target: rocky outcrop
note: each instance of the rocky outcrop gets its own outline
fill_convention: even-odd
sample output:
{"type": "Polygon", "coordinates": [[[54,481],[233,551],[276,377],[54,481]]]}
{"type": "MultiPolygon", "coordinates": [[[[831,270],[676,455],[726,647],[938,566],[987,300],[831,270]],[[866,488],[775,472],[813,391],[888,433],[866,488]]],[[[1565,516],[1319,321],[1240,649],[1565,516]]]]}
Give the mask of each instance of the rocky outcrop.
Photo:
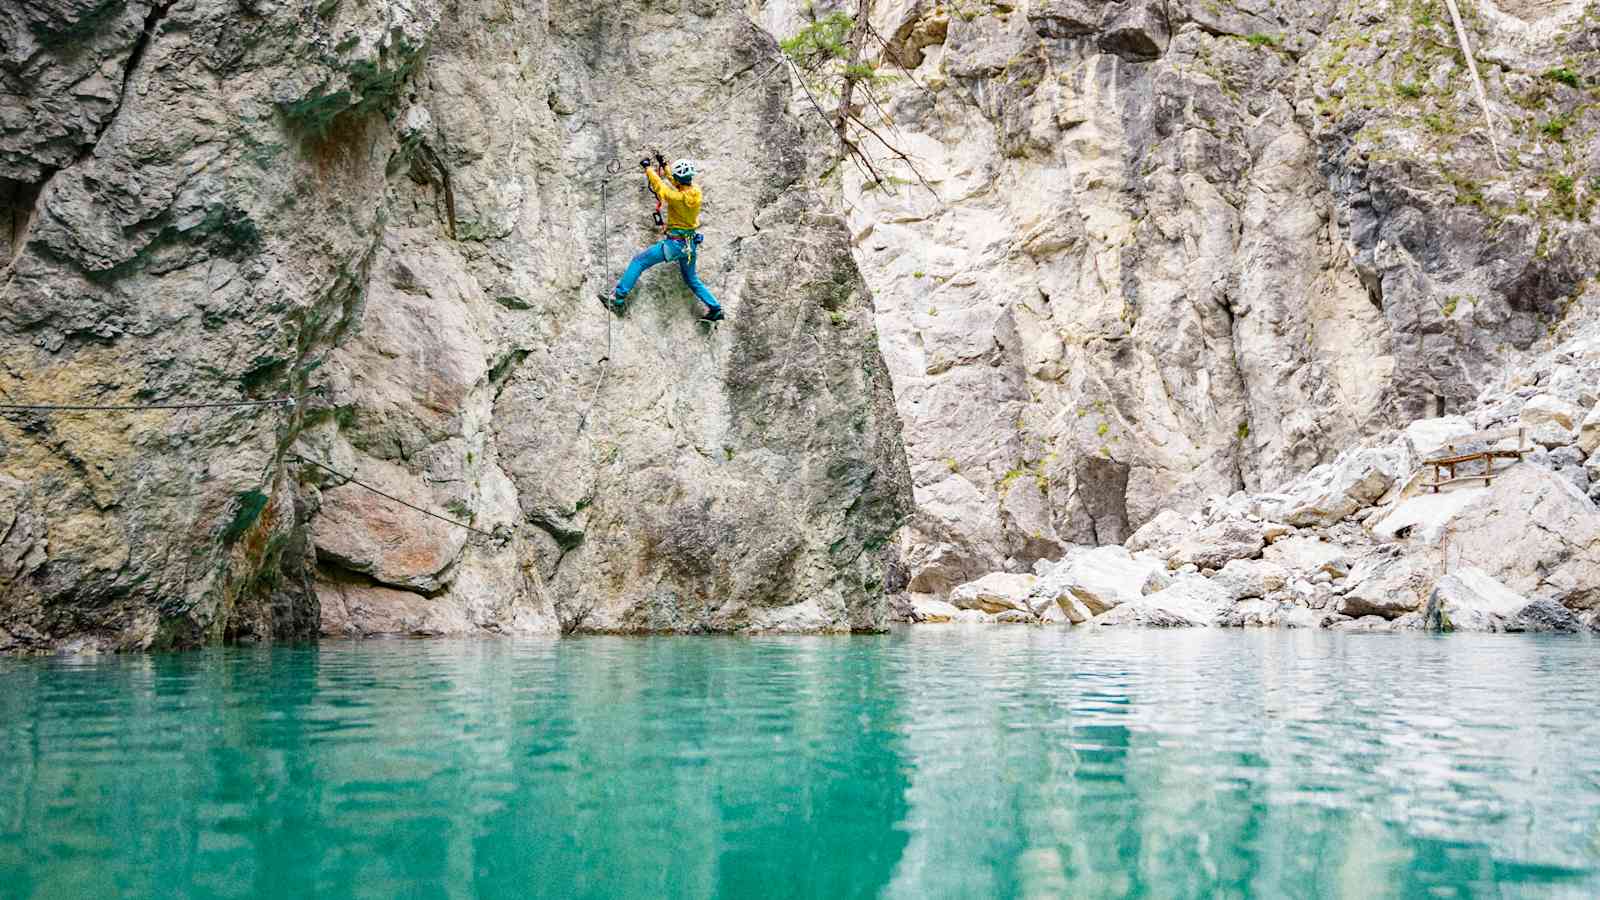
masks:
{"type": "Polygon", "coordinates": [[[1348,450],[1330,467],[1320,467],[1272,493],[1212,498],[1192,513],[1165,511],[1128,539],[1128,549],[1071,550],[1056,567],[1043,566],[1042,587],[1091,553],[1164,560],[1174,582],[1162,591],[1127,591],[1121,602],[1071,619],[1096,625],[1332,627],[1356,632],[1426,628],[1441,631],[1571,631],[1596,627],[1600,561],[1600,509],[1588,495],[1591,468],[1572,428],[1553,450],[1528,442],[1522,460],[1503,460],[1489,483],[1455,483],[1436,492],[1427,486],[1433,470],[1420,471],[1424,457],[1447,446],[1479,449],[1504,442],[1505,425],[1520,425],[1528,437],[1527,401],[1542,397],[1535,410],[1580,410],[1600,382],[1600,316],[1586,312],[1566,322],[1549,349],[1486,390],[1469,419],[1491,437],[1461,432],[1460,421],[1420,421],[1382,442],[1348,450]],[[1317,515],[1293,516],[1311,508],[1317,515]]]}
{"type": "Polygon", "coordinates": [[[0,12],[0,257],[0,396],[15,403],[147,403],[295,398],[294,408],[208,409],[89,417],[39,413],[0,416],[0,648],[147,647],[231,639],[414,632],[601,630],[845,630],[883,627],[890,541],[910,498],[898,421],[874,337],[873,302],[851,259],[845,224],[816,210],[773,39],[731,8],[676,9],[645,1],[532,9],[493,2],[328,4],[48,1],[0,12]],[[629,318],[614,321],[592,299],[652,232],[631,163],[648,145],[700,160],[709,199],[699,269],[730,311],[730,323],[712,334],[693,324],[694,301],[665,269],[648,277],[629,318]],[[670,93],[681,101],[668,118],[656,98],[670,93]]]}
{"type": "MultiPolygon", "coordinates": [[[[1322,465],[1330,467],[1278,521],[1320,528],[1378,500],[1406,465],[1377,446],[1341,461],[1339,453],[1418,419],[1460,412],[1563,314],[1600,257],[1589,184],[1595,116],[1584,91],[1600,72],[1591,5],[1558,2],[1512,15],[1485,1],[1466,12],[1499,132],[1500,160],[1489,147],[1448,18],[1438,10],[1318,3],[1106,2],[955,5],[899,0],[873,4],[872,24],[890,45],[876,62],[888,76],[879,123],[918,171],[881,152],[882,184],[842,165],[839,192],[850,217],[857,258],[879,305],[880,338],[905,426],[918,508],[902,540],[912,590],[940,593],[991,571],[1021,572],[1075,544],[1118,544],[1165,509],[1194,510],[1209,496],[1270,490],[1322,465]]],[[[780,36],[851,3],[767,1],[762,20],[780,36]]]]}

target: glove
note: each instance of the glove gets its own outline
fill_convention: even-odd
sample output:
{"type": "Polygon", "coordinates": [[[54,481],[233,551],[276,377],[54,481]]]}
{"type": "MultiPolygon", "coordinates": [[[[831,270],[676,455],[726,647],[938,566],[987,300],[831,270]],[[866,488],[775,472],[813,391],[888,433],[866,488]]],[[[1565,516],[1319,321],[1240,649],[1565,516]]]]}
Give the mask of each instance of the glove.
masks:
{"type": "Polygon", "coordinates": [[[648,159],[642,159],[639,164],[643,168],[647,168],[651,165],[651,161],[648,159]]]}
{"type": "Polygon", "coordinates": [[[655,160],[658,166],[663,169],[668,165],[662,154],[657,150],[655,153],[655,160]]]}

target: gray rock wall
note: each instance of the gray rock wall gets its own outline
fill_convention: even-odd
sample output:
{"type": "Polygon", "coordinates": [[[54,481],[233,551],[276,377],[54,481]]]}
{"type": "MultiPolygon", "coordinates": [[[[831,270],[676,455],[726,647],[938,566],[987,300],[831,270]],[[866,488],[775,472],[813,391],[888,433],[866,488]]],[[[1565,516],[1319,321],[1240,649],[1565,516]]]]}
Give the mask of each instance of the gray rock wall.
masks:
{"type": "Polygon", "coordinates": [[[289,3],[206,0],[98,5],[55,0],[0,12],[0,204],[0,374],[0,403],[132,403],[296,397],[297,407],[97,415],[31,414],[0,417],[0,648],[145,647],[241,638],[558,629],[837,630],[883,626],[886,547],[909,499],[899,428],[874,336],[872,303],[850,257],[846,229],[805,191],[797,125],[786,115],[774,41],[728,4],[289,3]],[[593,298],[652,235],[635,161],[648,146],[701,160],[708,200],[700,271],[729,309],[730,323],[711,335],[693,323],[694,302],[668,266],[649,273],[629,319],[613,322],[593,298]],[[401,507],[298,459],[315,459],[414,504],[495,535],[475,534],[401,507]]]}
{"type": "MultiPolygon", "coordinates": [[[[1076,543],[1118,543],[1164,508],[1195,509],[1208,495],[1271,489],[1392,427],[1463,407],[1562,317],[1600,253],[1595,226],[1597,12],[1587,3],[1463,5],[1499,134],[1500,158],[1493,154],[1443,3],[1187,2],[973,3],[879,0],[872,21],[891,47],[879,57],[885,103],[879,125],[918,162],[937,199],[873,140],[890,183],[878,186],[847,165],[833,184],[850,218],[857,258],[878,302],[881,342],[905,425],[918,509],[903,540],[913,590],[937,593],[993,570],[1019,571],[1076,543]]],[[[763,20],[778,34],[794,33],[809,17],[856,4],[766,3],[763,20]]]]}

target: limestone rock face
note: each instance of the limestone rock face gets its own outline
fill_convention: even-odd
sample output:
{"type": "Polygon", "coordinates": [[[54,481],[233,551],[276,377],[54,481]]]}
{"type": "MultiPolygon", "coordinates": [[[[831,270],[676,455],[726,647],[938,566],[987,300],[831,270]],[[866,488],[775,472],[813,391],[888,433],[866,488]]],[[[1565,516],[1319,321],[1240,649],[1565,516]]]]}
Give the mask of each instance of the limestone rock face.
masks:
{"type": "MultiPolygon", "coordinates": [[[[1592,153],[1577,129],[1558,137],[1545,124],[1588,119],[1586,92],[1545,76],[1560,64],[1600,73],[1585,3],[1551,4],[1524,20],[1486,8],[1470,18],[1475,52],[1493,61],[1486,85],[1510,167],[1493,156],[1447,24],[1418,25],[1395,8],[1291,0],[1249,3],[1052,0],[965,6],[899,0],[874,4],[873,27],[890,43],[878,64],[892,75],[882,116],[864,111],[917,165],[933,192],[873,141],[884,183],[841,165],[841,191],[859,263],[877,301],[880,341],[904,422],[917,508],[903,541],[908,575],[924,591],[942,591],[991,571],[1021,571],[1076,544],[1120,543],[1165,508],[1188,514],[1209,496],[1277,489],[1353,447],[1417,419],[1457,416],[1561,315],[1600,259],[1600,235],[1573,184],[1592,153]]],[[[1377,499],[1400,469],[1363,456],[1300,509],[1294,523],[1323,524],[1377,499]]],[[[780,38],[847,3],[764,0],[760,18],[780,38]]],[[[829,140],[825,126],[811,115],[819,144],[829,140]]]]}
{"type": "Polygon", "coordinates": [[[82,415],[0,415],[0,649],[41,650],[64,644],[128,648],[305,635],[603,630],[841,630],[882,628],[891,581],[891,536],[909,511],[910,487],[890,382],[875,343],[873,300],[851,257],[849,229],[813,193],[776,41],[733,7],[648,0],[540,7],[486,0],[322,4],[36,0],[0,9],[0,396],[13,403],[157,403],[295,398],[296,406],[82,415]],[[670,266],[647,274],[628,319],[613,319],[594,300],[636,250],[655,239],[635,160],[653,147],[699,160],[707,199],[697,268],[730,314],[716,333],[695,325],[696,305],[670,266]],[[451,521],[424,516],[347,481],[346,475],[451,521]]]}

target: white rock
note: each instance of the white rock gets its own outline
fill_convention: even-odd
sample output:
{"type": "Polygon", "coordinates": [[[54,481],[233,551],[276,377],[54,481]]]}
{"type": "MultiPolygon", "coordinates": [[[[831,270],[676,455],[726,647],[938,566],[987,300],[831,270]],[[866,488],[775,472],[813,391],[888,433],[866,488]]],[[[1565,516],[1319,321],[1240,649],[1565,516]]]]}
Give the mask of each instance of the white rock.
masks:
{"type": "Polygon", "coordinates": [[[1269,546],[1264,553],[1264,559],[1282,566],[1291,572],[1306,577],[1325,568],[1332,574],[1343,574],[1349,571],[1349,551],[1344,545],[1321,540],[1309,535],[1297,535],[1279,541],[1269,546]]]}
{"type": "Polygon", "coordinates": [[[1029,593],[1039,580],[1036,575],[996,572],[957,587],[949,594],[949,603],[960,609],[980,609],[988,613],[995,614],[1008,610],[1021,610],[1033,613],[1027,601],[1029,593]]]}
{"type": "Polygon", "coordinates": [[[1528,400],[1523,406],[1519,416],[1519,422],[1523,427],[1534,429],[1545,424],[1555,424],[1565,431],[1569,432],[1575,429],[1582,415],[1581,411],[1575,406],[1549,394],[1541,394],[1528,400]]]}
{"type": "Polygon", "coordinates": [[[1386,555],[1367,556],[1356,563],[1349,577],[1350,586],[1339,600],[1337,612],[1353,618],[1375,615],[1391,619],[1422,607],[1437,577],[1437,565],[1431,552],[1419,550],[1409,555],[1393,557],[1386,555]]]}
{"type": "Polygon", "coordinates": [[[1330,629],[1355,632],[1385,632],[1393,630],[1390,620],[1377,615],[1366,615],[1358,618],[1347,618],[1341,621],[1337,621],[1329,625],[1330,629]]]}
{"type": "Polygon", "coordinates": [[[1034,608],[1039,609],[1046,603],[1056,603],[1071,621],[1076,623],[1161,588],[1167,583],[1164,563],[1158,559],[1130,554],[1125,548],[1113,545],[1094,549],[1073,557],[1042,578],[1029,598],[1034,608]]]}
{"type": "Polygon", "coordinates": [[[1383,540],[1410,539],[1433,545],[1438,544],[1447,523],[1463,510],[1480,500],[1489,491],[1485,486],[1457,485],[1437,492],[1427,491],[1402,501],[1372,527],[1373,534],[1383,540]]]}
{"type": "Polygon", "coordinates": [[[1131,625],[1149,627],[1199,627],[1212,625],[1229,599],[1224,591],[1210,580],[1201,576],[1188,576],[1176,580],[1170,586],[1145,596],[1123,603],[1091,620],[1091,624],[1108,626],[1131,625]]]}
{"type": "Polygon", "coordinates": [[[1319,466],[1291,486],[1287,500],[1272,517],[1292,525],[1331,525],[1363,508],[1374,504],[1393,486],[1402,469],[1401,451],[1391,447],[1363,448],[1343,453],[1332,463],[1319,466]]]}
{"type": "Polygon", "coordinates": [[[1425,628],[1437,631],[1504,631],[1507,622],[1530,603],[1527,598],[1511,590],[1480,569],[1466,566],[1441,577],[1430,594],[1424,612],[1425,628]]]}
{"type": "Polygon", "coordinates": [[[1187,518],[1170,509],[1161,512],[1134,532],[1123,545],[1130,551],[1137,552],[1148,550],[1160,551],[1182,539],[1192,528],[1187,518]]]}
{"type": "Polygon", "coordinates": [[[954,621],[961,611],[958,607],[945,601],[940,600],[931,595],[916,595],[912,601],[913,609],[921,621],[931,623],[941,623],[954,621]]]}
{"type": "Polygon", "coordinates": [[[1568,445],[1574,442],[1576,435],[1572,429],[1564,427],[1554,422],[1546,422],[1537,425],[1528,430],[1527,437],[1528,441],[1535,445],[1552,449],[1568,445]]]}
{"type": "Polygon", "coordinates": [[[1414,464],[1422,459],[1437,455],[1451,440],[1475,431],[1473,423],[1463,416],[1447,416],[1414,421],[1405,428],[1404,438],[1414,464]]]}
{"type": "Polygon", "coordinates": [[[1545,468],[1520,464],[1498,478],[1481,500],[1456,515],[1444,525],[1442,544],[1449,549],[1451,561],[1480,568],[1512,590],[1529,596],[1551,598],[1576,611],[1600,605],[1600,509],[1568,480],[1545,468]]]}
{"type": "Polygon", "coordinates": [[[1265,545],[1264,528],[1260,523],[1241,518],[1228,518],[1217,522],[1177,542],[1165,555],[1169,565],[1176,567],[1191,564],[1204,568],[1219,569],[1231,560],[1259,557],[1265,545]]]}
{"type": "Polygon", "coordinates": [[[1596,403],[1581,423],[1577,443],[1584,453],[1593,455],[1600,446],[1600,403],[1596,403]]]}
{"type": "Polygon", "coordinates": [[[1227,563],[1211,580],[1231,602],[1248,597],[1264,597],[1285,587],[1289,579],[1289,572],[1279,564],[1263,560],[1235,560],[1227,563]]]}

